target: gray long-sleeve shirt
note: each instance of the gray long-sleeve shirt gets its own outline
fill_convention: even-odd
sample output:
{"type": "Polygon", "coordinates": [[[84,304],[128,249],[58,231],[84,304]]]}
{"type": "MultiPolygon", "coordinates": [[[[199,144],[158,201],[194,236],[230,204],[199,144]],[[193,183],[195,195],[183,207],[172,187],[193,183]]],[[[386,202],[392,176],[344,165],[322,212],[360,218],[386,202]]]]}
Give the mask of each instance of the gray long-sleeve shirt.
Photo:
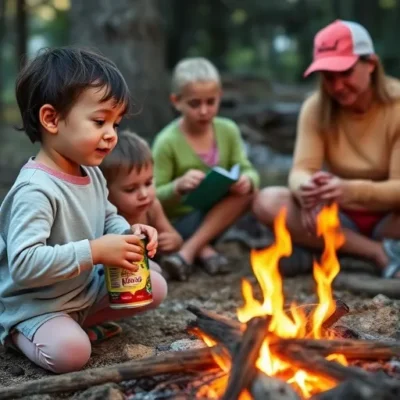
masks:
{"type": "Polygon", "coordinates": [[[31,160],[22,169],[16,181],[0,207],[0,339],[3,343],[11,328],[20,322],[36,316],[51,312],[70,312],[90,307],[95,300],[100,282],[100,277],[93,265],[89,241],[108,233],[122,234],[129,226],[126,220],[117,214],[115,207],[107,199],[108,194],[104,177],[99,169],[94,167],[82,168],[87,176],[77,177],[52,170],[31,160]]]}

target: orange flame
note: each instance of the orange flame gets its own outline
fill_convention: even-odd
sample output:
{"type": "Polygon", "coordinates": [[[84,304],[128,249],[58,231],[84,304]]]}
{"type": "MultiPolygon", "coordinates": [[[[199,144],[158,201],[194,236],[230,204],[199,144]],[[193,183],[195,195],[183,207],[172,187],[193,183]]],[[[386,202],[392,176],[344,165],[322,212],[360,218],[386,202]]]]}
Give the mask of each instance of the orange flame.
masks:
{"type": "MultiPolygon", "coordinates": [[[[253,289],[250,282],[242,280],[242,293],[244,300],[244,305],[236,311],[240,322],[245,323],[256,316],[271,315],[271,322],[265,336],[256,365],[258,369],[271,376],[283,376],[288,377],[287,382],[292,384],[301,393],[304,398],[308,398],[314,394],[334,387],[335,382],[321,377],[316,376],[290,365],[271,352],[269,343],[273,335],[283,338],[302,338],[307,335],[317,339],[322,337],[322,326],[324,322],[335,310],[335,302],[332,295],[332,283],[341,268],[336,255],[337,250],[343,245],[345,239],[340,230],[337,205],[333,204],[322,209],[317,219],[317,235],[323,238],[325,246],[320,263],[315,261],[313,265],[314,271],[314,277],[317,287],[318,303],[311,317],[307,318],[303,308],[292,304],[288,313],[284,306],[283,281],[279,271],[279,262],[281,258],[289,256],[292,251],[292,244],[290,235],[286,227],[285,222],[287,213],[285,209],[281,210],[274,223],[275,243],[266,249],[258,250],[252,250],[250,257],[253,271],[262,291],[263,300],[259,300],[254,297],[253,289]]],[[[345,357],[340,354],[332,354],[326,358],[347,365],[345,357]]],[[[218,363],[225,371],[230,368],[230,362],[224,359],[218,359],[218,363]]],[[[240,400],[252,398],[247,392],[243,392],[240,400]]],[[[207,338],[209,345],[215,343],[207,338]]]]}
{"type": "Polygon", "coordinates": [[[314,277],[317,284],[317,292],[319,303],[313,315],[313,333],[315,338],[321,338],[321,330],[323,322],[335,311],[335,303],[332,294],[332,283],[334,279],[340,271],[340,265],[336,255],[336,250],[343,245],[345,240],[343,234],[339,231],[340,223],[338,217],[338,212],[337,205],[333,204],[332,206],[323,208],[319,214],[317,220],[317,235],[324,237],[325,249],[322,257],[321,264],[314,262],[314,277]]]}

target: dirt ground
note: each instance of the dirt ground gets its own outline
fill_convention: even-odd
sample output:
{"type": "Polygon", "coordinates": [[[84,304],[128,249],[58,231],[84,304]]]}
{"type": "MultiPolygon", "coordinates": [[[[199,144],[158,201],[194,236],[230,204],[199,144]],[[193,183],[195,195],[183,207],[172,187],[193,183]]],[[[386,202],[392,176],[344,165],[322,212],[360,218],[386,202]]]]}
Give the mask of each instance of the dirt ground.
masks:
{"type": "MultiPolygon", "coordinates": [[[[86,367],[88,369],[151,356],[164,349],[177,340],[190,337],[185,330],[188,322],[195,317],[185,309],[190,304],[200,306],[234,318],[236,308],[242,303],[240,284],[242,277],[249,279],[257,289],[256,282],[250,269],[248,251],[236,244],[224,244],[222,250],[233,258],[232,274],[216,277],[211,277],[198,270],[187,283],[170,282],[168,299],[158,309],[139,316],[121,321],[123,333],[119,336],[94,346],[91,360],[86,367]]],[[[346,292],[336,291],[335,295],[350,305],[351,314],[341,320],[341,323],[349,323],[368,333],[400,339],[400,330],[398,318],[400,306],[400,301],[392,300],[384,296],[375,296],[374,300],[370,296],[356,295],[346,292]]],[[[10,386],[52,375],[33,364],[22,356],[12,351],[0,347],[0,386],[10,386]]],[[[313,278],[308,275],[285,279],[284,285],[287,303],[293,300],[301,304],[315,302],[313,278]]],[[[79,397],[79,393],[62,395],[40,396],[36,398],[49,400],[63,398],[93,398],[91,397],[79,397]]]]}

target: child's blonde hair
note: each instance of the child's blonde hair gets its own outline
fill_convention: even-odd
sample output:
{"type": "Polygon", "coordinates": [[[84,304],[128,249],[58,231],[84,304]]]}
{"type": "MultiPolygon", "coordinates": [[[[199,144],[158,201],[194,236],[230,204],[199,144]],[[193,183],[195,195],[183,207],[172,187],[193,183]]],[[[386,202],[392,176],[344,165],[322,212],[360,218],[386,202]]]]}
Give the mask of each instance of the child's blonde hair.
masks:
{"type": "Polygon", "coordinates": [[[103,161],[100,166],[101,169],[108,183],[112,183],[121,173],[129,174],[134,169],[140,173],[141,169],[153,164],[153,160],[151,150],[147,142],[135,133],[128,130],[125,130],[118,133],[118,142],[113,150],[103,161]]]}
{"type": "Polygon", "coordinates": [[[177,95],[181,94],[184,87],[190,83],[203,82],[214,82],[221,86],[220,75],[216,67],[208,60],[202,57],[196,57],[194,58],[187,58],[182,60],[175,66],[172,77],[172,93],[177,95]]]}

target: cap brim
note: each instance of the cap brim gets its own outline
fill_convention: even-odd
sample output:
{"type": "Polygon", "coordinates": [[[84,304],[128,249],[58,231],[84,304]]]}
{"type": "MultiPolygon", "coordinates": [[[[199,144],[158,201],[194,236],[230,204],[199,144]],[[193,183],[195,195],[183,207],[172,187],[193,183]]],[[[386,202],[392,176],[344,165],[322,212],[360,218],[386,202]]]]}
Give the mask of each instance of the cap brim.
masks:
{"type": "Polygon", "coordinates": [[[356,63],[360,56],[353,55],[355,56],[339,56],[322,58],[313,62],[309,67],[304,73],[304,77],[308,77],[311,73],[319,71],[324,71],[339,72],[344,71],[349,69],[356,63]]]}

